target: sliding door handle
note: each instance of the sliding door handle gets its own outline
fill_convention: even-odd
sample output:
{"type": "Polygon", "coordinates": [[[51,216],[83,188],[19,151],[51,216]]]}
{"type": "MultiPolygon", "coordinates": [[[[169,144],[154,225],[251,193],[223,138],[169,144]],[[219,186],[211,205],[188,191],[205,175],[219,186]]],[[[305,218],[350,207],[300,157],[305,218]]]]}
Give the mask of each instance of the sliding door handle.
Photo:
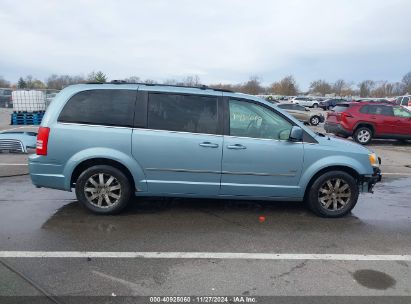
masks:
{"type": "Polygon", "coordinates": [[[202,147],[214,148],[218,148],[219,146],[218,144],[209,142],[203,142],[199,144],[202,147]]]}
{"type": "Polygon", "coordinates": [[[236,144],[232,145],[228,145],[227,148],[230,149],[235,149],[239,150],[242,149],[246,149],[246,147],[240,144],[236,144]]]}

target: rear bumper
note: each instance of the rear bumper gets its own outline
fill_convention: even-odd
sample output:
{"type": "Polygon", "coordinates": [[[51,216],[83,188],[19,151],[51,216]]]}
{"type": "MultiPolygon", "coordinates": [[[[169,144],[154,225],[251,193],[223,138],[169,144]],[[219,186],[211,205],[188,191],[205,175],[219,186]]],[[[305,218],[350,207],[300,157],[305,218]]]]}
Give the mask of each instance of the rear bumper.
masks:
{"type": "Polygon", "coordinates": [[[327,133],[331,133],[339,135],[349,136],[353,135],[351,134],[353,133],[347,130],[339,124],[338,124],[326,122],[325,121],[324,128],[327,133]]]}
{"type": "Polygon", "coordinates": [[[360,176],[360,178],[359,183],[361,192],[368,192],[373,193],[373,187],[374,187],[376,183],[380,182],[382,179],[382,174],[380,169],[378,168],[374,168],[374,173],[371,175],[364,175],[360,176]]]}
{"type": "Polygon", "coordinates": [[[62,173],[63,167],[60,165],[51,163],[47,163],[40,161],[39,156],[35,155],[31,155],[29,158],[29,173],[33,184],[37,187],[41,187],[57,189],[71,191],[66,186],[66,178],[62,173]]]}

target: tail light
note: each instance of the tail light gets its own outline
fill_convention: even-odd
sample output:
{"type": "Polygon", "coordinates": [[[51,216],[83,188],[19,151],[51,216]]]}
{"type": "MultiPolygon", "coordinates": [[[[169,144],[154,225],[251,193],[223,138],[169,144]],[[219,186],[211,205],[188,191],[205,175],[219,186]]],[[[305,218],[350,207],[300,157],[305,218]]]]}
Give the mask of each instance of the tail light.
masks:
{"type": "Polygon", "coordinates": [[[338,112],[337,119],[339,121],[347,119],[345,118],[350,118],[354,117],[349,113],[345,112],[340,112],[339,114],[338,112]]]}
{"type": "Polygon", "coordinates": [[[50,128],[46,127],[40,127],[38,131],[37,137],[36,148],[36,154],[39,155],[47,155],[47,150],[50,128]]]}
{"type": "Polygon", "coordinates": [[[411,98],[408,103],[408,106],[411,107],[411,98]]]}

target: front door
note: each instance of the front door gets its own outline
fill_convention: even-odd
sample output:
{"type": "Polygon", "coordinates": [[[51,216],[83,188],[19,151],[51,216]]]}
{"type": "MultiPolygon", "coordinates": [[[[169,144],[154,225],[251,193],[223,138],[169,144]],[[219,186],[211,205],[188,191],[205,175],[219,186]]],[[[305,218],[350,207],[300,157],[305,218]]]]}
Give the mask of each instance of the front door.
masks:
{"type": "Polygon", "coordinates": [[[145,172],[148,191],[153,194],[190,194],[210,196],[217,196],[220,188],[221,166],[223,136],[219,134],[217,96],[208,96],[151,92],[148,96],[147,128],[134,128],[132,138],[132,154],[145,172]]]}
{"type": "Polygon", "coordinates": [[[368,114],[366,121],[372,122],[375,128],[375,132],[377,136],[383,136],[388,134],[392,134],[395,127],[396,120],[393,113],[392,106],[378,104],[372,105],[363,106],[367,109],[363,110],[368,114]]]}
{"type": "Polygon", "coordinates": [[[224,140],[221,185],[220,195],[264,197],[297,197],[299,190],[298,185],[303,163],[303,144],[288,141],[288,137],[293,124],[280,114],[269,108],[246,100],[230,99],[228,105],[229,135],[224,135],[224,140]]]}

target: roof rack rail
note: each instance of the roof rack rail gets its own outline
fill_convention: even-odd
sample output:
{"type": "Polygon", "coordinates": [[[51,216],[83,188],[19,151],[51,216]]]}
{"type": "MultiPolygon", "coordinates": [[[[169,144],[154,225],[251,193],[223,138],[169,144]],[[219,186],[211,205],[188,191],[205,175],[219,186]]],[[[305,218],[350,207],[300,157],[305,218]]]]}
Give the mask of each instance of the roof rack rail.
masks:
{"type": "Polygon", "coordinates": [[[113,80],[109,82],[96,82],[94,81],[88,82],[85,84],[133,84],[151,86],[158,86],[175,87],[188,88],[192,88],[204,90],[211,90],[225,92],[233,92],[233,91],[226,89],[215,88],[204,85],[195,86],[177,85],[168,84],[154,83],[133,82],[128,82],[125,80],[113,80]]]}

